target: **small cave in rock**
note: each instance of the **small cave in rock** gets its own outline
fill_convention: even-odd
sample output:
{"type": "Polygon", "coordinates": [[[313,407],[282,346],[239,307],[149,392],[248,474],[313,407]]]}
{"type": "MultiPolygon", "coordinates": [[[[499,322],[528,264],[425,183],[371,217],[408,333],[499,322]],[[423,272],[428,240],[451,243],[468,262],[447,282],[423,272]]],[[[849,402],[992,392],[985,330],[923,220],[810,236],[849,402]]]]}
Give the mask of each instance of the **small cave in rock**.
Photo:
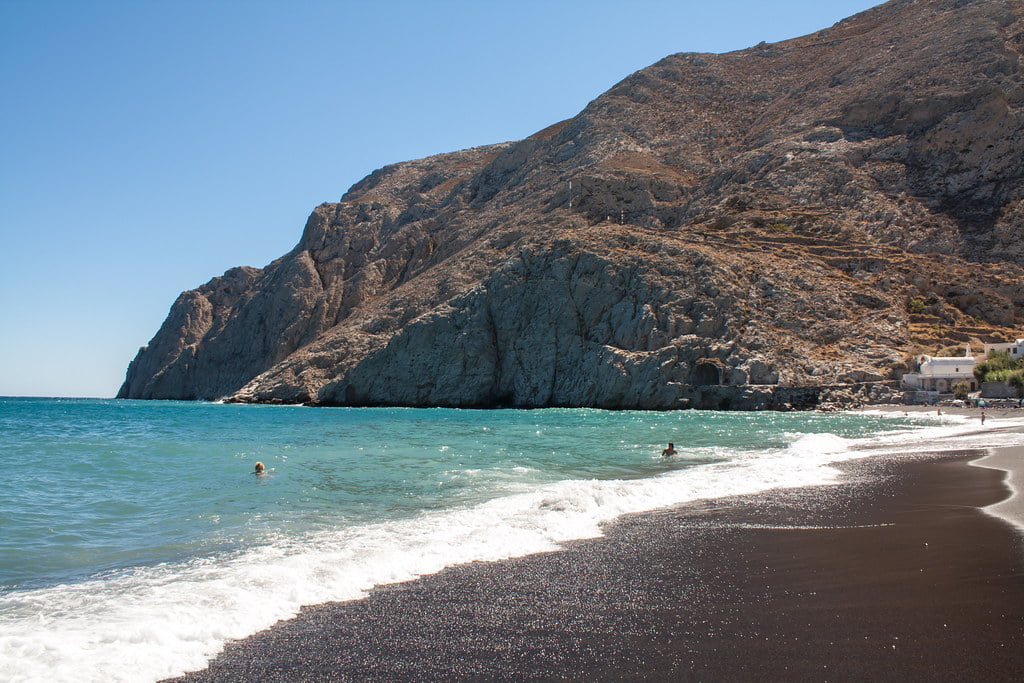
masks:
{"type": "Polygon", "coordinates": [[[691,374],[691,384],[695,386],[716,386],[721,384],[722,376],[722,370],[717,364],[709,362],[698,362],[694,367],[691,374]]]}

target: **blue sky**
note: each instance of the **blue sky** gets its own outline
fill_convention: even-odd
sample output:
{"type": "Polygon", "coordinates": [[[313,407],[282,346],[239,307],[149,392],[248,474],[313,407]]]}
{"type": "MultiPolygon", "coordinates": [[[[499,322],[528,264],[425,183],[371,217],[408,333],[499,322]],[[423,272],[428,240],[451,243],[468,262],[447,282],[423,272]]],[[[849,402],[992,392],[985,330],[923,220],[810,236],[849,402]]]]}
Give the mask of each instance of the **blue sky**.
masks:
{"type": "Polygon", "coordinates": [[[295,246],[308,213],[320,202],[337,200],[353,183],[385,164],[473,146],[523,138],[573,114],[624,77],[674,52],[724,52],[810,33],[877,4],[869,0],[759,0],[588,2],[454,0],[373,2],[185,0],[175,2],[84,0],[0,0],[0,395],[114,396],[137,349],[152,338],[177,295],[237,265],[263,266],[295,246]]]}

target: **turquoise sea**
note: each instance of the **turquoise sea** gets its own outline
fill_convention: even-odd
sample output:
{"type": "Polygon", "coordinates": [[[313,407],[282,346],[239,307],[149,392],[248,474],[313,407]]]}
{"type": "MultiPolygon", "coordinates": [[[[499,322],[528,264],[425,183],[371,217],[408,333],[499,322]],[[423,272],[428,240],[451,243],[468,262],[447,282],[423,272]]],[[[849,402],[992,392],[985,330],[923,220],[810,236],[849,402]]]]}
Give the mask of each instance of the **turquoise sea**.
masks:
{"type": "Polygon", "coordinates": [[[614,412],[582,409],[516,410],[352,409],[73,399],[0,398],[0,680],[154,680],[202,667],[229,639],[245,637],[297,612],[301,605],[363,597],[373,586],[410,579],[461,562],[499,559],[553,549],[566,540],[600,535],[602,523],[621,515],[698,499],[831,482],[837,473],[829,463],[879,452],[910,451],[960,435],[958,445],[969,445],[971,425],[961,419],[895,412],[837,413],[614,412]],[[659,454],[670,440],[679,454],[665,458],[659,454]],[[266,476],[252,473],[257,460],[267,465],[266,476]]]}

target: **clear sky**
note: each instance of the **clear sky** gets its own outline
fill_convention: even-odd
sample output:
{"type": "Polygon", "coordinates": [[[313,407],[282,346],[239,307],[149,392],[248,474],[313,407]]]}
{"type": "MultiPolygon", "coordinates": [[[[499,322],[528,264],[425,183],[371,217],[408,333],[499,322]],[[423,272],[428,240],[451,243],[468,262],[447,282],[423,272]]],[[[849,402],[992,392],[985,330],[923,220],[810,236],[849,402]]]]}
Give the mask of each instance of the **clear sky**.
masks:
{"type": "Polygon", "coordinates": [[[879,3],[869,0],[617,0],[436,0],[432,1],[220,0],[0,0],[0,395],[114,396],[138,347],[150,341],[179,292],[196,287],[236,265],[263,266],[295,246],[308,213],[320,202],[337,201],[353,183],[385,164],[523,137],[570,116],[629,74],[675,52],[725,52],[811,33],[879,3]]]}

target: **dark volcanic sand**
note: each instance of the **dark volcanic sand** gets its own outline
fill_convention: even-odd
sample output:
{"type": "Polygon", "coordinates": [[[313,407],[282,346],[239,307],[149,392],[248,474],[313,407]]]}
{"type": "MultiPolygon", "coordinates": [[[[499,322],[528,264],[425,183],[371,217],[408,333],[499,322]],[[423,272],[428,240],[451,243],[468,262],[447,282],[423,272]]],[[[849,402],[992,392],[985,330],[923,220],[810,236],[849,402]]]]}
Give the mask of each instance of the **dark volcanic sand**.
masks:
{"type": "Polygon", "coordinates": [[[1007,497],[1001,471],[966,466],[964,455],[928,461],[869,460],[847,465],[850,476],[845,484],[717,500],[626,518],[609,528],[605,538],[571,543],[565,550],[501,562],[464,565],[419,580],[377,589],[366,600],[306,607],[300,616],[228,647],[207,669],[180,679],[190,681],[522,679],[619,680],[926,680],[987,681],[1024,679],[1024,542],[1008,524],[976,509],[1007,497]]]}

